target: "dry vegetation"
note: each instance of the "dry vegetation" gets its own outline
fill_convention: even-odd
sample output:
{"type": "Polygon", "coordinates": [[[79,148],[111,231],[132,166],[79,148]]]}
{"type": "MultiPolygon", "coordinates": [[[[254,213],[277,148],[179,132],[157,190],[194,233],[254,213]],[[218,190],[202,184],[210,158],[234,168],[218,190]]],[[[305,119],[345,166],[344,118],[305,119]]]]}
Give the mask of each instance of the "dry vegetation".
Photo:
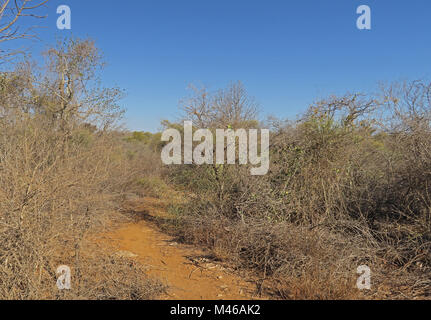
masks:
{"type": "Polygon", "coordinates": [[[129,154],[134,150],[128,150],[122,133],[115,129],[115,123],[121,117],[122,111],[116,102],[121,96],[121,90],[104,88],[99,85],[97,73],[101,64],[100,56],[92,41],[71,39],[46,52],[46,65],[38,66],[26,61],[17,65],[15,70],[0,74],[0,269],[0,299],[149,299],[157,296],[165,288],[157,282],[147,279],[141,267],[131,261],[118,257],[94,244],[94,235],[124,218],[117,213],[119,204],[126,193],[137,184],[135,176],[144,176],[146,168],[129,154]],[[56,270],[59,265],[68,265],[72,270],[72,290],[60,292],[56,286],[56,270]]]}
{"type": "MultiPolygon", "coordinates": [[[[257,106],[239,83],[215,93],[197,89],[194,96],[184,101],[184,119],[192,120],[196,128],[252,128],[271,127],[270,172],[264,176],[251,176],[248,166],[230,165],[185,165],[162,167],[160,161],[160,134],[120,132],[115,126],[123,113],[117,102],[122,94],[121,90],[101,87],[97,75],[102,61],[93,41],[74,39],[60,43],[45,53],[46,65],[38,66],[27,61],[16,65],[15,70],[0,73],[0,229],[0,299],[146,299],[156,297],[165,289],[158,281],[147,279],[141,266],[98,247],[94,240],[96,234],[124,217],[119,215],[121,201],[134,194],[165,198],[169,189],[166,182],[182,189],[189,199],[170,208],[175,228],[168,228],[185,241],[210,248],[216,258],[226,261],[239,268],[253,271],[259,278],[259,289],[285,299],[413,298],[430,296],[431,248],[431,198],[429,182],[431,177],[431,84],[421,81],[386,87],[374,96],[350,94],[317,102],[295,122],[272,119],[263,125],[258,121],[257,106]],[[56,268],[64,263],[73,269],[72,291],[61,292],[56,289],[56,268]],[[372,269],[372,291],[360,292],[356,287],[356,268],[364,263],[372,269]]],[[[165,121],[164,126],[182,129],[182,124],[165,121]]]]}
{"type": "MultiPolygon", "coordinates": [[[[0,74],[0,299],[148,299],[156,297],[165,289],[161,284],[146,277],[142,267],[100,248],[94,238],[97,233],[125,217],[119,215],[119,203],[129,195],[141,192],[158,197],[166,196],[167,182],[180,188],[190,197],[186,202],[170,206],[175,228],[170,227],[182,240],[210,248],[216,257],[242,269],[251,270],[260,277],[259,288],[285,299],[430,298],[431,286],[431,84],[421,81],[386,87],[374,95],[350,94],[317,102],[295,122],[272,119],[263,125],[258,121],[257,106],[239,83],[215,93],[199,90],[183,103],[184,118],[192,120],[196,128],[250,128],[271,127],[270,172],[264,176],[250,176],[249,167],[236,165],[172,166],[163,169],[160,164],[160,134],[136,133],[127,136],[115,127],[123,112],[117,103],[122,94],[119,88],[102,88],[97,75],[102,64],[99,52],[90,40],[71,39],[47,51],[45,65],[40,66],[28,61],[16,65],[14,69],[0,74]],[[360,293],[356,287],[356,267],[367,264],[372,269],[372,290],[360,293]],[[60,264],[72,267],[72,290],[60,292],[56,287],[56,269],[60,264]]],[[[16,28],[17,21],[45,2],[5,0],[0,3],[0,42],[27,36],[16,28]]],[[[165,122],[164,126],[182,129],[182,124],[165,122]]],[[[2,59],[11,52],[0,50],[2,59]]]]}
{"type": "MultiPolygon", "coordinates": [[[[429,297],[431,288],[431,194],[429,183],[431,176],[431,85],[421,80],[410,83],[386,87],[374,96],[350,94],[317,102],[295,122],[272,119],[264,126],[272,126],[270,172],[265,176],[251,176],[247,166],[234,165],[224,166],[211,165],[197,166],[184,165],[167,167],[164,177],[183,189],[191,197],[187,204],[172,206],[170,211],[175,215],[176,234],[185,241],[205,246],[211,249],[216,257],[257,273],[261,277],[260,287],[281,298],[308,299],[395,298],[429,297]],[[372,290],[360,292],[356,287],[357,267],[364,264],[372,269],[372,290]]],[[[256,114],[256,106],[239,83],[213,94],[203,90],[184,102],[185,119],[191,119],[197,128],[241,128],[260,127],[256,114]]],[[[164,123],[169,126],[181,129],[181,124],[164,123]]]]}

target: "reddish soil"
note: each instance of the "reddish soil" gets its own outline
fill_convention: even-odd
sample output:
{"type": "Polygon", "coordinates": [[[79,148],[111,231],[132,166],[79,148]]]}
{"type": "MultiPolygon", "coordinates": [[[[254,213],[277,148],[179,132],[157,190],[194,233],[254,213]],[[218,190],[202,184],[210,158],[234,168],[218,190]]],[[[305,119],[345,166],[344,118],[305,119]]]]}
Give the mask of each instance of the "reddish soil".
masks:
{"type": "MultiPolygon", "coordinates": [[[[256,295],[256,286],[251,282],[247,282],[239,275],[218,263],[206,258],[203,251],[195,247],[176,243],[174,239],[158,230],[156,226],[145,220],[124,224],[118,229],[107,234],[103,237],[114,244],[119,254],[138,261],[146,267],[148,275],[160,280],[169,286],[168,293],[160,299],[199,300],[228,300],[259,299],[256,295]]],[[[168,215],[160,199],[146,198],[140,201],[140,205],[134,204],[137,212],[145,212],[148,216],[159,217],[168,215]]]]}

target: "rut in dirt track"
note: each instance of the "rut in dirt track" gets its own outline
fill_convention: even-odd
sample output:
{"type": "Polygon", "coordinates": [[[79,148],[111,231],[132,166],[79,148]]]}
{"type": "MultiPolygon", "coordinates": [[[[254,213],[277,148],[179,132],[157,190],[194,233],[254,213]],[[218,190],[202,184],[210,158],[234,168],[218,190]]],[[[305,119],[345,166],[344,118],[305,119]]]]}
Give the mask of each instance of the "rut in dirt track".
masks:
{"type": "MultiPolygon", "coordinates": [[[[204,252],[198,248],[176,243],[173,238],[159,231],[156,226],[145,220],[125,224],[118,229],[105,235],[106,239],[116,246],[119,254],[136,260],[144,265],[149,276],[156,278],[169,286],[168,293],[161,299],[190,300],[214,300],[218,299],[227,300],[260,299],[256,295],[256,287],[252,282],[248,282],[230,270],[206,258],[204,252]]],[[[144,212],[153,217],[167,216],[162,201],[158,199],[146,198],[134,204],[135,212],[144,212]]]]}

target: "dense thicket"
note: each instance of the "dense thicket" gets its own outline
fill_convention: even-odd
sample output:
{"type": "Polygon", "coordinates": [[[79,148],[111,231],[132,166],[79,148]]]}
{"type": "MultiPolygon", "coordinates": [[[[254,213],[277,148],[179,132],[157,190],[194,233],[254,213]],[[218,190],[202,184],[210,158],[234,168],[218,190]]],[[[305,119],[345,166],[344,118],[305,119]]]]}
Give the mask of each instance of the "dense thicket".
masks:
{"type": "Polygon", "coordinates": [[[130,159],[121,133],[115,128],[116,121],[120,119],[122,111],[118,104],[121,90],[101,87],[97,72],[102,65],[100,54],[91,40],[70,39],[45,52],[45,65],[36,65],[27,61],[16,65],[15,70],[0,73],[0,299],[7,299],[142,299],[151,298],[160,293],[163,287],[156,282],[147,279],[141,267],[135,263],[116,256],[99,246],[94,238],[96,234],[115,221],[122,218],[118,213],[118,203],[139,175],[143,175],[142,165],[130,159]],[[72,270],[72,290],[59,291],[56,285],[57,278],[56,271],[59,265],[68,265],[72,270]]]}
{"type": "MultiPolygon", "coordinates": [[[[281,297],[314,298],[346,298],[358,296],[356,267],[365,264],[371,268],[373,276],[373,290],[369,294],[384,294],[387,285],[392,296],[401,297],[430,294],[431,252],[431,100],[431,84],[421,81],[392,85],[373,95],[349,94],[316,102],[296,121],[281,121],[273,118],[263,125],[257,121],[255,104],[239,83],[216,93],[198,91],[190,100],[185,100],[184,119],[193,120],[196,127],[231,129],[271,126],[270,171],[266,176],[251,176],[248,166],[234,165],[170,166],[167,177],[191,193],[191,201],[185,206],[178,206],[171,208],[179,220],[180,234],[185,240],[207,245],[220,257],[235,261],[237,265],[258,271],[265,280],[280,282],[278,293],[281,297]]],[[[182,126],[167,124],[178,128],[182,126]]]]}

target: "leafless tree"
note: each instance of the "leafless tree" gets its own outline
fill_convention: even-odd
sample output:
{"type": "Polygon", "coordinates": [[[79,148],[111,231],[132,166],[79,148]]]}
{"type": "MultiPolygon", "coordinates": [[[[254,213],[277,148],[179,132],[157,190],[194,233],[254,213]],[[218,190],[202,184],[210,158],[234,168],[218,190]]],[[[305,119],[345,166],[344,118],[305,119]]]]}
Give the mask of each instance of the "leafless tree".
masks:
{"type": "MultiPolygon", "coordinates": [[[[36,13],[37,9],[46,4],[50,0],[0,0],[0,43],[16,39],[34,37],[34,33],[32,32],[32,28],[21,29],[18,23],[23,17],[44,18],[44,16],[39,15],[36,13]]],[[[11,55],[16,52],[7,51],[6,49],[0,47],[0,58],[11,55]]]]}
{"type": "Polygon", "coordinates": [[[248,95],[244,87],[240,81],[232,84],[224,90],[220,90],[214,93],[209,93],[206,88],[201,89],[191,86],[194,94],[191,98],[183,100],[180,107],[184,114],[186,119],[193,121],[194,126],[201,128],[227,128],[228,126],[232,128],[244,128],[256,126],[256,121],[258,114],[258,105],[254,99],[248,95]]]}

